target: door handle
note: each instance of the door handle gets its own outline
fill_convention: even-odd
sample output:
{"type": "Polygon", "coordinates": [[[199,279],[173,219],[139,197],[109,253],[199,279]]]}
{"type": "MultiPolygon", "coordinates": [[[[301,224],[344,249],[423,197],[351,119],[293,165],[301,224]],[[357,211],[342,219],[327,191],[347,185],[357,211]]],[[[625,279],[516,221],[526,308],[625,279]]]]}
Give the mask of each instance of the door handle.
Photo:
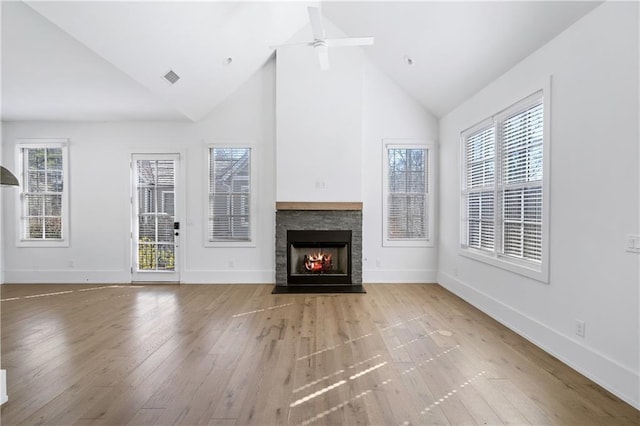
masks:
{"type": "Polygon", "coordinates": [[[174,234],[175,236],[179,236],[179,232],[175,232],[174,234]]]}

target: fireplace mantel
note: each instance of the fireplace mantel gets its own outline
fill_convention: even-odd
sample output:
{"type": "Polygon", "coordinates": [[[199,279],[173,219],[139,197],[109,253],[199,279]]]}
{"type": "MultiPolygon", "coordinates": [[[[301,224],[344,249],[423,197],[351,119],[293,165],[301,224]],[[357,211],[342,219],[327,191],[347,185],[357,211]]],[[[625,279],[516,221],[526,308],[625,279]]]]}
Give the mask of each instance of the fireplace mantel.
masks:
{"type": "Polygon", "coordinates": [[[291,210],[310,211],[362,211],[363,203],[361,202],[276,202],[276,210],[279,211],[291,210]]]}

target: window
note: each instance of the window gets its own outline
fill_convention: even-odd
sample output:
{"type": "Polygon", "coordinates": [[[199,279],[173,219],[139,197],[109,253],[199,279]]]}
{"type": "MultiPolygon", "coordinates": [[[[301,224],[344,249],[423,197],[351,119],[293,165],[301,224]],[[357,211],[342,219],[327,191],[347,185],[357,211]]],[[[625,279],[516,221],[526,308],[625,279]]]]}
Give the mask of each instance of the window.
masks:
{"type": "Polygon", "coordinates": [[[68,246],[67,205],[67,164],[66,143],[62,141],[54,142],[41,142],[36,144],[18,144],[18,154],[22,183],[20,195],[20,215],[19,246],[68,246]]]}
{"type": "Polygon", "coordinates": [[[431,234],[433,227],[433,203],[430,189],[431,183],[431,147],[425,144],[402,144],[387,143],[384,149],[384,168],[383,223],[384,245],[391,246],[429,246],[433,244],[431,234]]]}
{"type": "Polygon", "coordinates": [[[252,244],[254,237],[254,226],[255,192],[252,186],[252,178],[254,165],[252,163],[252,147],[219,147],[209,147],[209,179],[208,202],[208,235],[207,240],[210,245],[225,245],[229,243],[244,245],[252,244]]]}
{"type": "Polygon", "coordinates": [[[535,278],[547,279],[537,273],[546,269],[543,264],[545,253],[544,216],[544,155],[545,139],[544,124],[545,118],[542,92],[538,92],[491,118],[462,133],[462,239],[461,244],[464,252],[499,261],[498,265],[535,278]]]}

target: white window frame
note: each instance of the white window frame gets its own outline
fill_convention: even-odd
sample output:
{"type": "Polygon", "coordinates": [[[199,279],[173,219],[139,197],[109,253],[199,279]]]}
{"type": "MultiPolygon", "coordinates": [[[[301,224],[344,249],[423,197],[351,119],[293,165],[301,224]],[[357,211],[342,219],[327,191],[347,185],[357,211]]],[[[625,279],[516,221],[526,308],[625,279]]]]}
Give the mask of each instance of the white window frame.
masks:
{"type": "Polygon", "coordinates": [[[550,148],[551,109],[550,94],[550,84],[544,84],[542,88],[514,103],[510,106],[473,126],[461,132],[460,164],[461,168],[460,229],[460,248],[459,253],[463,256],[489,264],[545,283],[549,283],[549,224],[550,148]],[[542,253],[540,262],[529,261],[508,256],[502,254],[502,222],[503,214],[498,195],[506,186],[502,184],[501,179],[500,159],[501,151],[500,147],[501,139],[499,125],[507,117],[531,107],[541,100],[543,105],[543,138],[542,147],[543,155],[541,248],[542,253]],[[467,246],[466,197],[466,137],[488,126],[494,126],[495,130],[494,181],[492,188],[494,195],[494,246],[492,250],[474,248],[467,246]]]}
{"type": "Polygon", "coordinates": [[[383,246],[392,247],[433,247],[436,239],[435,231],[435,189],[436,187],[434,179],[435,173],[435,143],[424,140],[398,139],[384,139],[382,157],[383,161],[382,170],[383,177],[382,182],[382,238],[383,246]],[[390,193],[389,188],[389,159],[388,155],[390,149],[421,149],[427,151],[426,172],[427,183],[425,192],[427,205],[425,211],[427,215],[427,238],[400,239],[392,239],[388,237],[388,198],[390,193]]]}
{"type": "Polygon", "coordinates": [[[205,169],[207,173],[204,191],[205,192],[204,219],[204,247],[257,247],[257,234],[258,202],[258,163],[259,154],[254,142],[228,142],[222,141],[205,144],[205,169]],[[214,148],[219,149],[231,148],[232,149],[249,149],[250,153],[249,180],[250,184],[249,229],[249,240],[211,240],[209,236],[209,226],[210,210],[209,212],[210,182],[211,172],[210,167],[211,163],[210,156],[214,148]]]}
{"type": "Polygon", "coordinates": [[[16,145],[16,164],[18,164],[19,176],[21,185],[17,195],[16,210],[16,247],[69,247],[70,243],[69,208],[69,166],[68,139],[20,139],[16,145]],[[25,161],[23,155],[23,149],[46,149],[49,148],[58,148],[62,150],[62,163],[63,184],[61,214],[62,220],[62,239],[35,239],[25,238],[24,233],[24,219],[25,211],[24,203],[25,187],[25,161]]]}

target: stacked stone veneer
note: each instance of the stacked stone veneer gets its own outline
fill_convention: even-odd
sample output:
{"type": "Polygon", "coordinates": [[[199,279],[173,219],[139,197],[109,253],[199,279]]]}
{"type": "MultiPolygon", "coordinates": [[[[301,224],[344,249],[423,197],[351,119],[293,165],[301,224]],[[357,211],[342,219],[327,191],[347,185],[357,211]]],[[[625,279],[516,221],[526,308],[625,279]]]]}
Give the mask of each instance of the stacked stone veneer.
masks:
{"type": "Polygon", "coordinates": [[[276,285],[287,286],[287,230],[352,230],[351,248],[352,262],[351,268],[353,285],[362,285],[362,211],[342,210],[277,210],[276,214],[275,257],[276,285]]]}

